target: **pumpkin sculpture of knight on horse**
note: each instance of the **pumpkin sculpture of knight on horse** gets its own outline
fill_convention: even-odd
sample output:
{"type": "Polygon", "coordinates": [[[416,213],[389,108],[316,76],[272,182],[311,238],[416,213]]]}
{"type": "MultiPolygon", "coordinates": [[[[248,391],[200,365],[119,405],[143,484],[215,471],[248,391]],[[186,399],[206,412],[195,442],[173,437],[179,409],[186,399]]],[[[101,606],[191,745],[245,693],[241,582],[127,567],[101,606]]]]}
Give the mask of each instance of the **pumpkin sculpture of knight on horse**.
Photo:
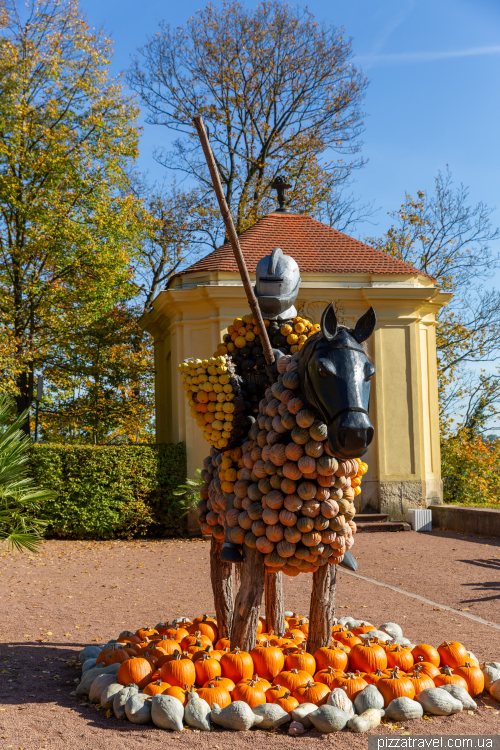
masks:
{"type": "MultiPolygon", "coordinates": [[[[350,329],[338,323],[332,303],[324,310],[320,325],[293,355],[274,348],[276,363],[265,369],[266,378],[260,378],[262,394],[257,417],[250,413],[246,381],[251,374],[235,365],[232,352],[213,360],[212,372],[223,372],[219,377],[232,400],[224,403],[224,391],[201,396],[188,390],[188,398],[204,400],[208,408],[211,395],[217,399],[215,409],[225,408],[233,417],[228,438],[212,443],[211,455],[205,459],[199,511],[203,533],[212,533],[211,573],[217,617],[222,631],[231,638],[231,645],[250,650],[255,643],[261,601],[265,592],[267,625],[279,633],[284,621],[280,574],[294,576],[306,571],[314,573],[308,644],[309,651],[330,643],[334,608],[335,573],[337,563],[356,570],[357,564],[350,552],[355,531],[352,478],[360,476],[360,459],[373,439],[374,432],[368,414],[371,379],[375,371],[366,350],[366,342],[373,332],[377,321],[372,307],[350,329]],[[233,563],[241,563],[241,584],[233,609],[231,576],[233,563]]],[[[280,306],[287,308],[285,316],[295,313],[293,305],[299,284],[280,306]]],[[[263,267],[277,269],[277,265],[269,255],[263,267]]],[[[181,366],[192,372],[191,361],[181,366]]],[[[270,295],[264,295],[269,310],[270,295]]],[[[275,309],[279,306],[279,289],[275,309]]]]}

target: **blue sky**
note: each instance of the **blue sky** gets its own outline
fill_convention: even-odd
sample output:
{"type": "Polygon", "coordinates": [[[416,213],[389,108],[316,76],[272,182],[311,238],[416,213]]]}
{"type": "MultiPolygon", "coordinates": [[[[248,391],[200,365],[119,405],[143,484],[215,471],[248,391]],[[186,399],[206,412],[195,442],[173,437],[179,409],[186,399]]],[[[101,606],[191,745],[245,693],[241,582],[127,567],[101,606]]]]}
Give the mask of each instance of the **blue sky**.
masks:
{"type": "MultiPolygon", "coordinates": [[[[307,4],[318,20],[344,27],[347,35],[352,36],[356,61],[371,80],[364,105],[366,113],[363,154],[369,163],[356,176],[355,192],[365,202],[374,201],[379,210],[376,219],[378,226],[360,228],[360,234],[381,233],[388,224],[387,212],[400,206],[406,190],[431,189],[435,173],[449,165],[456,180],[470,186],[472,199],[499,206],[493,218],[500,225],[499,177],[500,173],[499,125],[500,115],[500,0],[353,0],[341,2],[314,0],[307,4]]],[[[174,26],[181,25],[205,3],[198,0],[185,0],[181,3],[166,3],[155,0],[140,3],[129,0],[82,0],[81,5],[91,26],[104,27],[115,41],[114,71],[118,72],[128,67],[131,53],[150,35],[154,33],[161,19],[174,26]]],[[[163,170],[152,159],[153,146],[165,143],[169,135],[162,127],[145,125],[141,146],[140,168],[159,178],[163,170]]],[[[247,0],[246,5],[253,8],[255,0],[247,0]]]]}

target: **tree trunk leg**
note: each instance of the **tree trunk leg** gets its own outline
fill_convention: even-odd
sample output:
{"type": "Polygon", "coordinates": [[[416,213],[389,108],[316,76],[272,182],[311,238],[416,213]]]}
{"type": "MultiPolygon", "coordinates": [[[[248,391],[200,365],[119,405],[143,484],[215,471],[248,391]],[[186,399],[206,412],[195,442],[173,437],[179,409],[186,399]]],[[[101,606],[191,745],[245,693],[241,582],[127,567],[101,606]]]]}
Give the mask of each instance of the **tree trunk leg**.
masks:
{"type": "Polygon", "coordinates": [[[282,571],[272,573],[267,569],[265,572],[265,612],[267,627],[267,632],[273,631],[281,638],[285,634],[284,602],[282,582],[282,571]]]}
{"type": "Polygon", "coordinates": [[[337,567],[327,564],[320,567],[313,575],[313,579],[310,608],[309,621],[308,651],[313,654],[318,649],[329,645],[331,641],[335,604],[335,592],[336,570],[331,569],[337,567]]]}
{"type": "Polygon", "coordinates": [[[233,622],[231,633],[231,648],[238,647],[242,650],[249,652],[255,646],[258,623],[262,598],[264,592],[265,568],[262,554],[256,549],[245,547],[245,561],[242,566],[241,577],[241,584],[235,602],[233,622]]]}
{"type": "Polygon", "coordinates": [[[234,605],[233,600],[233,580],[232,565],[229,563],[225,563],[220,560],[220,554],[222,543],[212,537],[211,541],[210,556],[210,569],[216,617],[218,626],[219,637],[229,637],[231,632],[234,605]]]}

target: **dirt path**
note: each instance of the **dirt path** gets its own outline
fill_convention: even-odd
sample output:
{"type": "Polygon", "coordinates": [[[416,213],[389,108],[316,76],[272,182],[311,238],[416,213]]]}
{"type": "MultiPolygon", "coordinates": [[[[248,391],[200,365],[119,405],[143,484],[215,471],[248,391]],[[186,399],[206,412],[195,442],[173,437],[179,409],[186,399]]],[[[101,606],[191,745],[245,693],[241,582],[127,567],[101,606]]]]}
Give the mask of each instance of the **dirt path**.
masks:
{"type": "MultiPolygon", "coordinates": [[[[71,665],[80,648],[94,640],[104,642],[121,631],[183,615],[190,616],[213,612],[208,569],[208,543],[196,540],[141,542],[46,542],[40,555],[0,556],[0,748],[16,750],[61,749],[82,750],[106,744],[106,750],[138,748],[161,742],[163,746],[223,750],[267,747],[288,748],[297,743],[306,750],[320,743],[333,743],[342,749],[367,748],[367,735],[309,733],[298,739],[256,730],[244,734],[221,731],[170,733],[151,726],[141,727],[105,718],[102,713],[71,696],[79,670],[71,665]]],[[[357,535],[354,551],[360,563],[359,573],[500,624],[500,539],[461,536],[448,532],[357,535]]],[[[339,574],[338,615],[351,614],[377,624],[390,620],[398,622],[412,641],[437,644],[446,639],[461,640],[479,659],[500,660],[500,631],[351,576],[339,574]]],[[[500,704],[491,699],[480,701],[479,712],[407,723],[406,727],[380,727],[376,733],[449,734],[500,734],[500,704]]],[[[286,608],[307,614],[312,576],[303,575],[285,581],[286,608]]]]}

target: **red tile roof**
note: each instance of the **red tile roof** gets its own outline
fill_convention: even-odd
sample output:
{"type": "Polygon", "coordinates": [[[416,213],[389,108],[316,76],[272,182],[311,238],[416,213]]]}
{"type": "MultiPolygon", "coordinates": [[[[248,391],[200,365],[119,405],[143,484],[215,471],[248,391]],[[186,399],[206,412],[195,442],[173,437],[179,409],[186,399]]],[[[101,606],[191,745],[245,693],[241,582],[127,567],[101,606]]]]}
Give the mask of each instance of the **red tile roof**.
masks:
{"type": "MultiPolygon", "coordinates": [[[[263,256],[270,254],[275,247],[279,247],[296,260],[302,273],[339,273],[427,275],[412,266],[363,243],[323,224],[306,215],[294,214],[270,213],[240,235],[240,243],[249,272],[255,272],[257,263],[263,256]]],[[[223,271],[238,272],[231,245],[227,242],[222,246],[176,275],[198,272],[223,271]]]]}

